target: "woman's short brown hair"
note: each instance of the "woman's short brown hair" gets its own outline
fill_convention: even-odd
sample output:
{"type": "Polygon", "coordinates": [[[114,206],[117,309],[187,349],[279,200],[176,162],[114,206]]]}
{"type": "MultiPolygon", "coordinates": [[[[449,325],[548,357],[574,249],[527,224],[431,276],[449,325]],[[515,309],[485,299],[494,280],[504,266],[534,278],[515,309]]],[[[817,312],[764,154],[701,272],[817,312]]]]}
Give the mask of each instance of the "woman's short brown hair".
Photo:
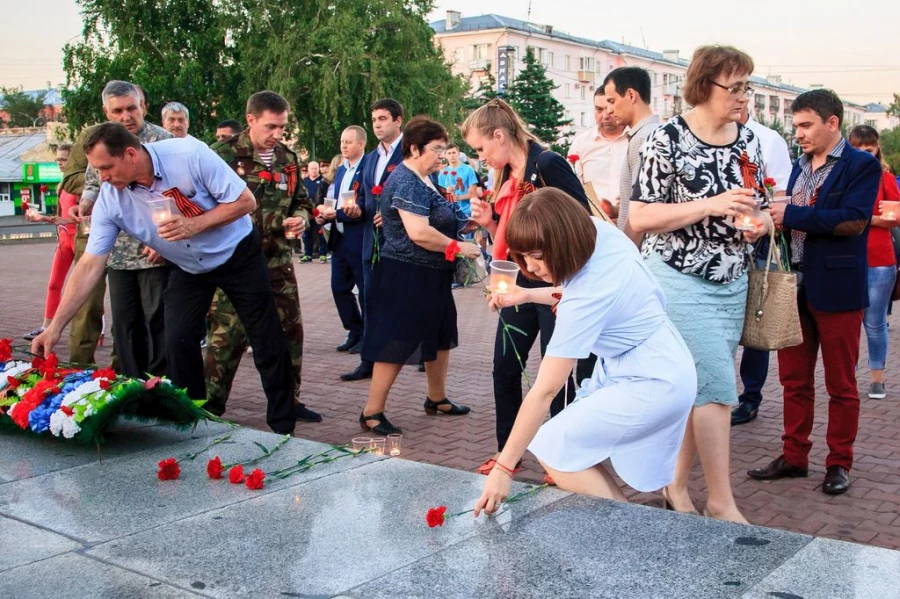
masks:
{"type": "Polygon", "coordinates": [[[712,92],[713,81],[722,75],[742,74],[751,75],[755,68],[753,60],[749,55],[731,46],[709,45],[696,48],[686,73],[683,89],[684,100],[691,106],[698,106],[708,101],[712,92]]]}
{"type": "Polygon", "coordinates": [[[561,285],[569,280],[584,267],[594,252],[597,232],[595,224],[582,205],[560,189],[546,187],[526,195],[515,208],[507,225],[506,240],[512,258],[520,267],[523,274],[531,279],[537,279],[527,271],[524,254],[539,251],[555,285],[561,285]]]}
{"type": "Polygon", "coordinates": [[[402,156],[409,159],[412,155],[411,148],[416,147],[420,153],[424,151],[424,147],[432,141],[442,141],[447,142],[449,139],[446,129],[438,122],[426,116],[416,116],[406,124],[403,130],[402,149],[402,156]]]}

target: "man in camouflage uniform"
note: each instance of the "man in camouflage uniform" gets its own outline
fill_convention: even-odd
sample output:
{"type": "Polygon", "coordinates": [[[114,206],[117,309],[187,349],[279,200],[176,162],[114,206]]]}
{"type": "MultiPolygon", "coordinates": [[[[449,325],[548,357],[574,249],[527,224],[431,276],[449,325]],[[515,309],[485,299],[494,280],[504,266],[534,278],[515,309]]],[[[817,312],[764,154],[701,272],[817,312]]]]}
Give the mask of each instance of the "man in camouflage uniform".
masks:
{"type": "MultiPolygon", "coordinates": [[[[257,208],[251,216],[266,258],[277,310],[287,337],[292,361],[297,420],[305,422],[320,422],[321,416],[305,407],[298,399],[301,381],[303,331],[296,278],[293,267],[291,250],[284,231],[292,231],[295,236],[301,233],[310,219],[313,207],[301,178],[297,155],[281,142],[288,115],[288,105],[285,99],[272,91],[262,91],[251,96],[247,104],[248,128],[239,134],[215,144],[211,147],[247,184],[257,201],[257,208]]],[[[207,381],[207,409],[216,414],[223,414],[239,363],[248,346],[247,335],[229,299],[221,290],[217,290],[208,318],[207,352],[205,358],[205,373],[207,381]]]]}
{"type": "MultiPolygon", "coordinates": [[[[168,278],[169,266],[152,250],[125,233],[120,233],[107,264],[112,312],[112,329],[116,358],[114,366],[123,374],[130,377],[141,377],[147,374],[165,375],[165,351],[163,294],[168,278]]],[[[107,83],[102,93],[103,109],[109,121],[120,123],[144,144],[174,137],[164,129],[145,121],[141,103],[141,94],[132,83],[114,80],[107,83]]],[[[89,215],[94,203],[99,195],[101,181],[96,171],[87,166],[79,209],[81,216],[89,215]]]]}

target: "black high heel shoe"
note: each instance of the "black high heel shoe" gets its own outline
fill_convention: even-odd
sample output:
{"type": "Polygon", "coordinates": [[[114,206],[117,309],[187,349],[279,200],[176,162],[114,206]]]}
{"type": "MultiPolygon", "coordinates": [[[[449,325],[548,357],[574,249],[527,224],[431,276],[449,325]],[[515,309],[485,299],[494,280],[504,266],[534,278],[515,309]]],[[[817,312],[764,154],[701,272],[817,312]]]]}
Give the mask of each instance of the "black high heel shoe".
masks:
{"type": "Polygon", "coordinates": [[[467,415],[471,410],[468,406],[460,405],[453,402],[446,398],[438,402],[434,402],[426,397],[424,404],[424,409],[427,415],[433,416],[438,414],[451,415],[467,415]],[[447,405],[451,406],[449,410],[440,410],[439,406],[447,405]]]}
{"type": "Polygon", "coordinates": [[[402,434],[402,430],[398,427],[394,426],[386,417],[382,411],[375,414],[366,416],[362,412],[359,418],[359,423],[362,429],[367,432],[372,432],[386,436],[392,434],[402,434]],[[374,420],[379,423],[373,427],[366,423],[370,420],[374,420]]]}

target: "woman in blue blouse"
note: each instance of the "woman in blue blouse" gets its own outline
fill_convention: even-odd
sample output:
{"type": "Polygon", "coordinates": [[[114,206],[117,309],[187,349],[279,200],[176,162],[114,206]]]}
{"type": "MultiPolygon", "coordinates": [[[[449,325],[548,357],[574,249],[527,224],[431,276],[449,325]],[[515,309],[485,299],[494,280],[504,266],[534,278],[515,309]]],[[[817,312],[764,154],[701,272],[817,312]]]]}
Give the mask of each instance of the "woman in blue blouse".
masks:
{"type": "MultiPolygon", "coordinates": [[[[445,385],[449,362],[449,351],[458,345],[457,315],[451,289],[455,262],[445,259],[445,251],[468,225],[468,217],[439,192],[430,176],[441,168],[448,141],[448,134],[442,125],[426,117],[416,117],[405,126],[402,144],[403,163],[396,168],[385,184],[379,204],[385,238],[380,260],[374,270],[370,295],[370,321],[363,344],[362,358],[375,364],[368,400],[358,421],[364,430],[386,435],[402,432],[383,415],[388,394],[403,365],[425,360],[429,391],[423,405],[427,414],[465,415],[470,409],[447,400],[445,385]]],[[[475,243],[459,243],[459,253],[470,260],[482,255],[475,243]]]]}

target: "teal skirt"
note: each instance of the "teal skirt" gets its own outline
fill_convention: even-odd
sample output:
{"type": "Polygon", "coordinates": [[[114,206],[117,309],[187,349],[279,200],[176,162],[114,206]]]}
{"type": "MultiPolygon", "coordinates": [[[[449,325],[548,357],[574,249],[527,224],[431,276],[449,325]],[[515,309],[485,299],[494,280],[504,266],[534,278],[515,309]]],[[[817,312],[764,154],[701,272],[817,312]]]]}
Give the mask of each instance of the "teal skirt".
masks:
{"type": "Polygon", "coordinates": [[[742,332],[746,303],[748,280],[747,274],[728,284],[713,283],[697,276],[682,273],[664,263],[657,253],[653,252],[647,259],[647,265],[656,277],[665,295],[667,315],[684,339],[693,357],[696,368],[698,381],[695,407],[715,403],[732,406],[738,403],[735,366],[735,356],[742,332]]]}

